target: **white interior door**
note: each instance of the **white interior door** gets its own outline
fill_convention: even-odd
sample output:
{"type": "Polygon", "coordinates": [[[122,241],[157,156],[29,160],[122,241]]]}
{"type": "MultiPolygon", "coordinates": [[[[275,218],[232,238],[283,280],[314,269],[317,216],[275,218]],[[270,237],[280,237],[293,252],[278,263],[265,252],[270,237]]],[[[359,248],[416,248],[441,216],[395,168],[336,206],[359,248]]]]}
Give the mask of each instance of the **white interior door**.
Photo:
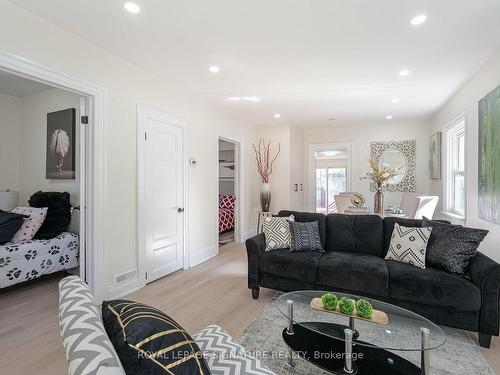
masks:
{"type": "Polygon", "coordinates": [[[150,282],[182,268],[184,261],[184,189],[183,166],[184,129],[163,116],[143,110],[141,118],[144,135],[143,159],[144,183],[143,193],[144,201],[144,208],[143,215],[144,223],[142,227],[144,231],[146,282],[150,282]]]}

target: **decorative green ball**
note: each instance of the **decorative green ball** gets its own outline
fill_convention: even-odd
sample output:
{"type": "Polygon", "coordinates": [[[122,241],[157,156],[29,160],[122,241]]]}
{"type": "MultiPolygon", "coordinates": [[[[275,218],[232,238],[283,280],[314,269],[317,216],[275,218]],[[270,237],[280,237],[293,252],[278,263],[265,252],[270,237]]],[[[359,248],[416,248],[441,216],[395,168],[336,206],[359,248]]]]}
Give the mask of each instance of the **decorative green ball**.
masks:
{"type": "Polygon", "coordinates": [[[361,299],[356,301],[356,307],[357,315],[363,318],[367,319],[371,318],[373,312],[373,308],[371,304],[367,300],[363,299],[361,299]]]}
{"type": "Polygon", "coordinates": [[[324,308],[327,310],[334,310],[337,308],[338,300],[337,296],[332,293],[325,293],[321,298],[322,303],[324,308]]]}
{"type": "Polygon", "coordinates": [[[342,297],[339,301],[338,303],[340,311],[341,312],[344,314],[348,315],[352,315],[354,311],[355,307],[355,305],[354,301],[348,298],[344,297],[342,297]]]}

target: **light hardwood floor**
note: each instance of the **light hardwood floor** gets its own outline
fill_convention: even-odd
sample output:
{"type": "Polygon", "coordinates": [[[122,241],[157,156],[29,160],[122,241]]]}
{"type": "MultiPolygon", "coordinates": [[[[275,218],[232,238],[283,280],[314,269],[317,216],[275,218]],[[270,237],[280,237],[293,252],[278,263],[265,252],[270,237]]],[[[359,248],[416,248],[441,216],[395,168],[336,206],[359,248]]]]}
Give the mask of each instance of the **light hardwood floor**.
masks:
{"type": "MultiPolygon", "coordinates": [[[[253,300],[247,287],[246,268],[246,254],[243,244],[230,244],[222,247],[220,255],[188,271],[180,271],[152,283],[146,287],[126,297],[130,299],[156,306],[173,317],[190,332],[195,332],[211,324],[219,324],[236,338],[271,298],[274,291],[262,289],[259,300],[253,300]]],[[[23,375],[27,374],[48,375],[67,374],[66,362],[60,337],[57,316],[57,283],[61,276],[57,275],[39,281],[0,292],[0,375],[23,375]]],[[[497,373],[500,373],[500,340],[495,337],[491,349],[482,351],[497,373]]]]}

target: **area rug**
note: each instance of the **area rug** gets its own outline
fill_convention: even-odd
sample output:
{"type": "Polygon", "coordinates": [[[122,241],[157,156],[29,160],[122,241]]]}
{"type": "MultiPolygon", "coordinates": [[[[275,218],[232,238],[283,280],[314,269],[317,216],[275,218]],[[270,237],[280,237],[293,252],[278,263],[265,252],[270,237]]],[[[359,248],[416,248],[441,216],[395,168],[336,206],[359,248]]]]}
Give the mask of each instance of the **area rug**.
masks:
{"type": "MultiPolygon", "coordinates": [[[[329,374],[300,358],[295,359],[295,367],[289,368],[286,364],[287,347],[284,343],[281,336],[283,329],[287,323],[285,318],[276,308],[273,301],[281,294],[277,292],[273,298],[243,332],[239,339],[240,343],[249,351],[260,357],[266,365],[270,369],[278,375],[296,375],[300,374],[321,375],[329,374]]],[[[495,374],[480,351],[479,347],[467,332],[447,327],[442,327],[448,338],[446,344],[431,352],[431,375],[491,375],[495,374]]],[[[420,365],[420,352],[403,352],[399,351],[395,353],[417,365],[420,365]]]]}

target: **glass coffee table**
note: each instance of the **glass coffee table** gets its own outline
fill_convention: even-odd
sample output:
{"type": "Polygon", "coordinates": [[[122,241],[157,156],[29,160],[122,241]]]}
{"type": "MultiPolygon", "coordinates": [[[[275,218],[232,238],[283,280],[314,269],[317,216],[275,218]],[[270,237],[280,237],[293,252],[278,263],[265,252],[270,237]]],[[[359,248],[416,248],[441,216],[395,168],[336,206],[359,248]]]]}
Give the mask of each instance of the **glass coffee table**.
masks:
{"type": "Polygon", "coordinates": [[[275,302],[277,309],[287,318],[288,326],[282,331],[283,339],[289,348],[288,365],[293,366],[293,353],[321,368],[334,374],[387,375],[397,374],[420,375],[429,374],[430,352],[444,344],[447,340],[446,335],[441,328],[422,316],[394,305],[369,298],[333,292],[338,298],[345,297],[355,300],[363,298],[369,301],[375,310],[383,311],[388,317],[386,324],[382,324],[360,319],[356,316],[347,316],[311,308],[311,301],[315,298],[319,298],[328,291],[297,291],[280,295],[275,302]],[[394,353],[394,351],[407,351],[420,352],[420,367],[394,353]]]}

